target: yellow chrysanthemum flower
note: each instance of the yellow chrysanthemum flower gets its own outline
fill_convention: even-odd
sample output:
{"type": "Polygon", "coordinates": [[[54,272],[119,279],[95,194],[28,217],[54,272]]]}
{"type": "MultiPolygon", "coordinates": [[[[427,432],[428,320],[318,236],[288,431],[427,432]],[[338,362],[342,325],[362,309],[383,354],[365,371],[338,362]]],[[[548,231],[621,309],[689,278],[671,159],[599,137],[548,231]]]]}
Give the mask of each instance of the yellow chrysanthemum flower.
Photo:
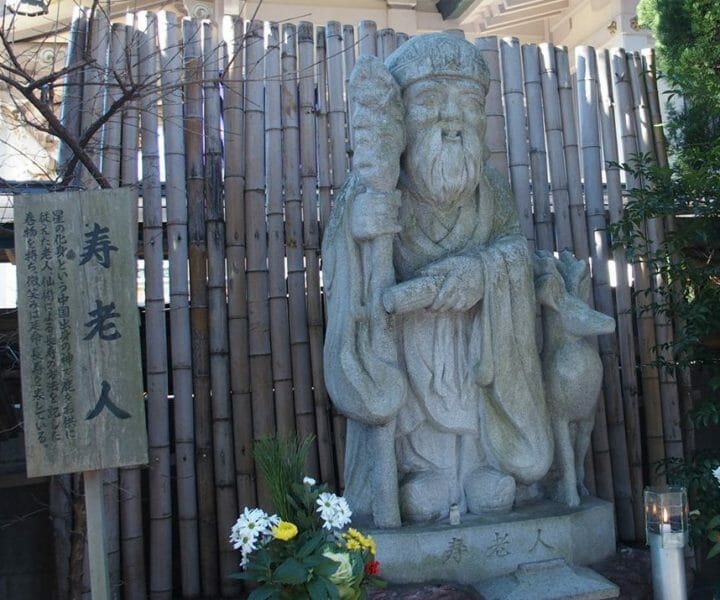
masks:
{"type": "Polygon", "coordinates": [[[374,556],[376,553],[376,544],[371,536],[366,536],[356,529],[350,527],[344,535],[346,542],[346,547],[350,550],[368,549],[374,556]]]}
{"type": "Polygon", "coordinates": [[[279,539],[285,541],[289,540],[295,537],[298,533],[298,529],[296,525],[290,522],[286,521],[281,521],[277,525],[272,526],[272,534],[274,538],[279,539]]]}

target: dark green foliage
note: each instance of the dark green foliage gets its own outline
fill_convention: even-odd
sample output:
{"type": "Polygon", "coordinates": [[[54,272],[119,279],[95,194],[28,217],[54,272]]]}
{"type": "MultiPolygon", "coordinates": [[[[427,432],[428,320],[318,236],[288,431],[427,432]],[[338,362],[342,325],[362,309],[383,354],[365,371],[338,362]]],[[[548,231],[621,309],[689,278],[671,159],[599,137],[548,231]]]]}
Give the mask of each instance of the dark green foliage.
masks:
{"type": "Polygon", "coordinates": [[[703,159],[694,151],[703,149],[710,150],[714,147],[720,133],[720,4],[714,0],[639,0],[638,15],[642,24],[651,28],[658,42],[658,54],[660,66],[669,84],[686,101],[678,106],[669,128],[679,154],[678,158],[703,159]],[[693,149],[689,156],[684,156],[684,150],[693,149]]]}
{"type": "MultiPolygon", "coordinates": [[[[648,309],[668,316],[680,325],[669,353],[671,358],[659,366],[670,369],[691,367],[709,376],[709,391],[696,406],[690,417],[694,426],[699,428],[720,426],[720,343],[711,343],[720,338],[720,3],[715,0],[640,0],[638,11],[641,24],[651,28],[656,38],[660,70],[670,94],[669,120],[663,127],[669,135],[670,167],[659,167],[650,156],[639,156],[622,167],[642,184],[629,193],[623,217],[613,231],[616,243],[625,245],[631,260],[645,259],[652,272],[661,275],[665,285],[657,291],[648,309]],[[645,222],[655,218],[672,220],[675,226],[658,245],[645,237],[645,222]]],[[[680,459],[668,459],[655,467],[666,475],[669,483],[687,487],[691,500],[691,533],[695,543],[711,540],[709,558],[720,552],[720,486],[712,471],[720,465],[720,447],[680,459]]],[[[649,294],[650,290],[636,290],[638,294],[649,294]]]]}

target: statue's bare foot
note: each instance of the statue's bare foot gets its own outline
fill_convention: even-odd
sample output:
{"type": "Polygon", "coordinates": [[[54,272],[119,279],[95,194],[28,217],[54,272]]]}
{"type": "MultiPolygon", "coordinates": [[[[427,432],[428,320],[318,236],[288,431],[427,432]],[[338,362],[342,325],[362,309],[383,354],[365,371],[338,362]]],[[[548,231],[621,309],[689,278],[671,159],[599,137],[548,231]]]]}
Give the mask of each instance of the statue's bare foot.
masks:
{"type": "Polygon", "coordinates": [[[436,473],[428,472],[424,473],[416,473],[408,477],[400,487],[400,503],[403,522],[419,523],[437,520],[448,516],[450,503],[450,495],[448,482],[446,478],[436,473]]]}
{"type": "Polygon", "coordinates": [[[515,498],[516,486],[514,477],[489,468],[481,468],[471,472],[465,479],[465,491],[468,511],[475,514],[491,511],[509,511],[512,507],[515,498]]]}

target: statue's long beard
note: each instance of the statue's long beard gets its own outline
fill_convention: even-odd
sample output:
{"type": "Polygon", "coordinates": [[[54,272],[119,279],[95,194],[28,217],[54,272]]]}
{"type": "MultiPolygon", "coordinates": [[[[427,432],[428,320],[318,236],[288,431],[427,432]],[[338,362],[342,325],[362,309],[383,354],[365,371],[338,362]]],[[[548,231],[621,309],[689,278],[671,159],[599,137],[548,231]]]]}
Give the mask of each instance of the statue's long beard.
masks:
{"type": "Polygon", "coordinates": [[[414,179],[420,191],[429,194],[436,203],[453,205],[469,193],[473,192],[480,182],[482,153],[482,145],[477,135],[470,131],[461,133],[460,139],[444,139],[442,126],[435,126],[420,134],[408,144],[405,164],[409,175],[414,179]]]}

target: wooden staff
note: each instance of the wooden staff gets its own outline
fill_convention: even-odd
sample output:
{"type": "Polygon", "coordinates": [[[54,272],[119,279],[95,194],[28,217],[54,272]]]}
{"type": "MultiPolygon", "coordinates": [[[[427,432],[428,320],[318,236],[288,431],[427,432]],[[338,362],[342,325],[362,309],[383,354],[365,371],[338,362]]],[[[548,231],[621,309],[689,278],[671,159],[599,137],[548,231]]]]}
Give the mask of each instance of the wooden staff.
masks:
{"type": "MultiPolygon", "coordinates": [[[[399,86],[377,57],[360,57],[352,74],[349,88],[354,136],[358,143],[355,172],[368,195],[377,195],[389,203],[400,204],[400,192],[396,189],[400,166],[400,156],[405,147],[403,106],[399,86]],[[390,105],[377,106],[377,97],[381,88],[383,97],[392,99],[390,105]]],[[[363,293],[362,305],[368,310],[366,325],[369,329],[370,350],[378,359],[378,364],[389,365],[387,375],[391,375],[392,367],[398,361],[393,329],[382,302],[382,294],[396,283],[393,255],[393,234],[385,234],[360,243],[363,293]]],[[[376,525],[382,527],[396,527],[400,525],[399,496],[395,450],[395,435],[396,423],[394,417],[387,424],[366,428],[369,452],[378,457],[379,464],[387,465],[383,472],[373,471],[373,516],[376,525]]],[[[399,372],[397,377],[389,378],[383,391],[386,402],[401,402],[404,398],[405,382],[399,372]]]]}

